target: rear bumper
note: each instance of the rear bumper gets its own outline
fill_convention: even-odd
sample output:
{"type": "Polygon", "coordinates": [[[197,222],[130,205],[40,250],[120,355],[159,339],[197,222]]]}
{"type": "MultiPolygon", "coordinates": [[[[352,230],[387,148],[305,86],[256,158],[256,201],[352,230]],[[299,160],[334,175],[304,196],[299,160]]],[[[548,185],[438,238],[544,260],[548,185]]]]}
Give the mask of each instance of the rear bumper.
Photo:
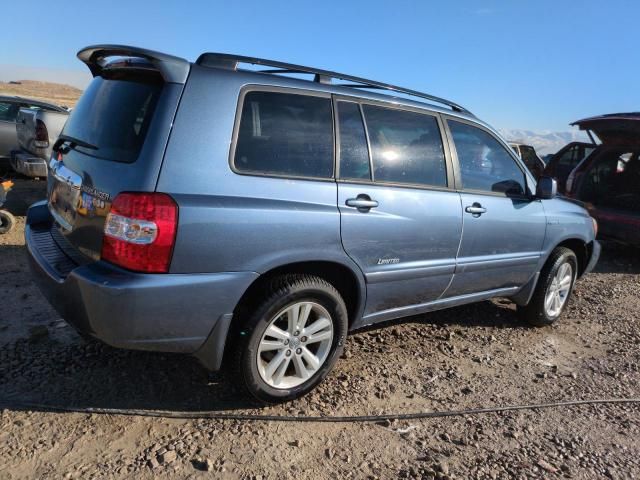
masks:
{"type": "Polygon", "coordinates": [[[211,274],[141,274],[130,272],[100,261],[84,263],[66,249],[63,241],[52,227],[52,221],[45,202],[40,202],[29,208],[25,234],[32,272],[37,283],[44,295],[65,320],[82,333],[97,338],[114,347],[171,352],[195,353],[207,341],[204,350],[197,355],[211,369],[219,368],[231,315],[240,297],[257,276],[255,272],[235,272],[211,274]],[[219,338],[210,338],[213,332],[219,338]]]}
{"type": "Polygon", "coordinates": [[[31,177],[47,177],[48,171],[47,163],[45,159],[38,157],[26,152],[14,151],[12,153],[10,162],[13,169],[19,173],[31,177]]]}

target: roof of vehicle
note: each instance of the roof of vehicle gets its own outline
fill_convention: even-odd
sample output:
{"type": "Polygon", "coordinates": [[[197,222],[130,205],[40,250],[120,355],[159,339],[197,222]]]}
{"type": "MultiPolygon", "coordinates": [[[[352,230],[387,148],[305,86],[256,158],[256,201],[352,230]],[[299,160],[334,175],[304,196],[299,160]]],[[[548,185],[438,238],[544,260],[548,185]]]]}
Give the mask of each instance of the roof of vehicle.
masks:
{"type": "Polygon", "coordinates": [[[63,107],[47,102],[32,99],[24,97],[16,96],[0,95],[0,101],[5,101],[17,103],[25,103],[37,107],[51,110],[63,113],[69,113],[68,110],[63,107]]]}
{"type": "MultiPolygon", "coordinates": [[[[246,72],[257,75],[288,74],[313,74],[313,81],[298,79],[312,85],[316,88],[322,85],[330,85],[351,90],[362,89],[374,89],[408,96],[444,105],[454,112],[465,114],[471,118],[475,118],[468,110],[452,101],[426,93],[352,75],[311,67],[286,63],[280,61],[221,53],[202,53],[194,64],[204,67],[246,72]],[[260,70],[238,69],[239,64],[256,65],[270,68],[260,70]],[[351,83],[333,84],[333,79],[351,83]]],[[[87,65],[94,76],[99,75],[104,69],[130,67],[149,70],[156,69],[167,82],[182,83],[186,81],[191,64],[186,59],[136,47],[121,45],[94,45],[80,50],[76,56],[87,65]]],[[[359,96],[364,96],[360,90],[359,96]]]]}
{"type": "Polygon", "coordinates": [[[87,47],[78,52],[77,57],[86,64],[94,76],[99,76],[102,71],[129,67],[141,70],[153,70],[159,72],[166,82],[175,83],[186,83],[191,67],[197,67],[219,72],[235,72],[239,81],[247,83],[260,83],[282,87],[302,88],[362,99],[386,102],[423,109],[452,116],[471,121],[486,128],[499,138],[503,138],[494,128],[478,118],[465,108],[449,100],[414,90],[336,72],[271,60],[219,53],[204,53],[193,63],[183,58],[137,47],[122,45],[96,45],[87,47]],[[239,64],[257,65],[272,67],[261,70],[238,68],[239,64]],[[290,75],[312,75],[312,80],[290,75]],[[333,79],[343,81],[340,83],[332,83],[333,79]]]}

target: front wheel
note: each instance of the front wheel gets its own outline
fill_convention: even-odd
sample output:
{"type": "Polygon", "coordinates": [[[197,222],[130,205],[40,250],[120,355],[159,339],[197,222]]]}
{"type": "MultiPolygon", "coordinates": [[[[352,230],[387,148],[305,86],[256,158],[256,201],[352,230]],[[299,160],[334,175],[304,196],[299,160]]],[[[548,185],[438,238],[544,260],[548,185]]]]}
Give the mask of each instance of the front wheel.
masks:
{"type": "Polygon", "coordinates": [[[272,282],[267,294],[252,307],[240,331],[235,349],[235,368],[249,393],[263,402],[273,403],[291,400],[305,394],[314,388],[325,378],[342,352],[347,330],[347,311],[343,300],[337,290],[323,279],[308,275],[287,275],[276,279],[272,282]]]}
{"type": "Polygon", "coordinates": [[[575,253],[568,248],[558,247],[553,252],[541,272],[539,280],[531,300],[528,305],[518,308],[518,312],[525,321],[535,326],[545,326],[554,323],[560,316],[566,307],[574,286],[578,271],[578,263],[575,253]]]}

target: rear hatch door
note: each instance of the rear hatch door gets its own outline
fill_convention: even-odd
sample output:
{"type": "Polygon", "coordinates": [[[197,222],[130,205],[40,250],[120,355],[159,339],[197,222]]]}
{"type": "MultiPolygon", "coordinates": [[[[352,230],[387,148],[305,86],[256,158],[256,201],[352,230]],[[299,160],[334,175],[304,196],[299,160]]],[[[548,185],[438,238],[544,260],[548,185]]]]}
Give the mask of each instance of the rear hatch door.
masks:
{"type": "Polygon", "coordinates": [[[48,186],[49,208],[65,241],[91,259],[99,259],[102,246],[104,223],[112,202],[118,193],[126,191],[151,192],[155,189],[171,127],[189,69],[188,61],[147,51],[116,46],[97,46],[83,50],[78,55],[89,67],[94,75],[93,80],[72,112],[55,146],[50,163],[48,186]],[[161,63],[167,59],[170,69],[161,63]]]}
{"type": "Polygon", "coordinates": [[[576,125],[582,130],[590,131],[596,134],[603,144],[612,145],[640,145],[640,112],[633,112],[631,113],[623,113],[603,115],[579,120],[570,125],[576,125]]]}

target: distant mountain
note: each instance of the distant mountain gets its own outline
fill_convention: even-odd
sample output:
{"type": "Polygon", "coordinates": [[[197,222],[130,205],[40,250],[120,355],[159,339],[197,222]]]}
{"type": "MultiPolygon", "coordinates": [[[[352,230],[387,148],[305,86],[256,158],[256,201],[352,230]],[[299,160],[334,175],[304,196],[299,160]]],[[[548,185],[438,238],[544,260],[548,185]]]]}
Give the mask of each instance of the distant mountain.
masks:
{"type": "Polygon", "coordinates": [[[544,155],[556,152],[568,143],[575,141],[590,141],[585,132],[577,130],[554,132],[547,131],[539,132],[527,130],[511,129],[500,129],[499,131],[506,140],[532,145],[540,155],[544,155]]]}

